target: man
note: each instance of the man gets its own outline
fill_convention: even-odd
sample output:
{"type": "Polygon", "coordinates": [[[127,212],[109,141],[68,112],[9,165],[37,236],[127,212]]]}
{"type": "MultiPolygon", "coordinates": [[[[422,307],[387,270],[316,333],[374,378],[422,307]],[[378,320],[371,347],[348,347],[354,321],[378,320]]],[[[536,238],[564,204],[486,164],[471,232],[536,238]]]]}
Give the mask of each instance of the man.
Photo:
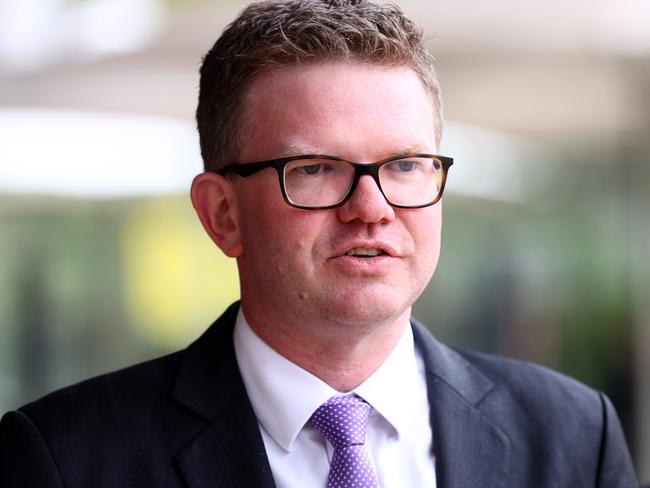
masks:
{"type": "Polygon", "coordinates": [[[234,305],[187,350],[68,388],[5,415],[0,432],[1,486],[163,486],[216,487],[222,486],[543,487],[634,487],[634,473],[616,414],[605,396],[556,373],[525,363],[454,350],[439,343],[418,323],[409,319],[412,305],[430,280],[439,257],[442,194],[451,159],[437,155],[442,123],[438,85],[419,30],[394,6],[376,6],[363,0],[289,0],[251,5],[225,31],[203,61],[197,117],[206,172],[196,177],[190,196],[208,234],[224,253],[237,259],[242,302],[234,305]]]}

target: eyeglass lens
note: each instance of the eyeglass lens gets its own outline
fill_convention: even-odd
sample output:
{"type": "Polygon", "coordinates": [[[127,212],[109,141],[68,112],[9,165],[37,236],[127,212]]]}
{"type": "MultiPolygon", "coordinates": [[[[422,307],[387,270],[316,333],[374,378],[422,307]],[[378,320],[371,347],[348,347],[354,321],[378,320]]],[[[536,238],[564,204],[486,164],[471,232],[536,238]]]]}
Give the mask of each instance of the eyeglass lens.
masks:
{"type": "MultiPolygon", "coordinates": [[[[287,196],[294,204],[309,207],[323,207],[339,204],[347,195],[355,177],[355,168],[349,162],[326,159],[291,160],[284,168],[284,185],[287,196]]],[[[437,199],[443,180],[443,165],[438,159],[421,157],[409,157],[387,162],[381,166],[378,173],[381,188],[386,198],[391,204],[405,206],[419,206],[428,204],[437,199]]]]}

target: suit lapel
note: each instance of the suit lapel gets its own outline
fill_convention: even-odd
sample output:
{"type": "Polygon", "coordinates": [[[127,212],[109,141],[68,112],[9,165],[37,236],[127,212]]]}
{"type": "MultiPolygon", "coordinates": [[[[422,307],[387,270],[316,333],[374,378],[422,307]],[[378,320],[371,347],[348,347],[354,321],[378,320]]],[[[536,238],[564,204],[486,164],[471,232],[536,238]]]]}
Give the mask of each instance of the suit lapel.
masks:
{"type": "Polygon", "coordinates": [[[480,408],[480,403],[493,389],[492,383],[455,351],[435,341],[422,325],[414,322],[413,327],[415,340],[424,360],[427,379],[428,395],[431,412],[431,421],[438,488],[462,488],[470,486],[480,486],[484,488],[496,488],[505,484],[510,460],[510,442],[507,436],[486,417],[480,408]]]}
{"type": "Polygon", "coordinates": [[[244,387],[235,358],[233,343],[233,328],[239,304],[234,304],[207,330],[205,334],[189,347],[183,355],[173,392],[174,398],[206,421],[205,426],[176,457],[177,464],[189,488],[212,488],[238,486],[271,488],[275,486],[256,418],[244,387]]]}
{"type": "Polygon", "coordinates": [[[189,488],[211,488],[239,486],[271,488],[275,486],[255,417],[249,411],[249,403],[246,397],[233,398],[224,411],[177,456],[177,463],[189,488]]]}

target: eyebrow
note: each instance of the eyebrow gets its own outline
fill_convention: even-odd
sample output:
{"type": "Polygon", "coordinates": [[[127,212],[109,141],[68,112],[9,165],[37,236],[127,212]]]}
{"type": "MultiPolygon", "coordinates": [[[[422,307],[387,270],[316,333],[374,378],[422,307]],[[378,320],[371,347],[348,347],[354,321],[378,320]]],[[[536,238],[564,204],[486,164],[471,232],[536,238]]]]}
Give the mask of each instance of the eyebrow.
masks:
{"type": "MultiPolygon", "coordinates": [[[[325,154],[342,157],[338,154],[332,154],[321,147],[308,145],[299,143],[288,143],[282,155],[286,157],[309,154],[325,154]]],[[[429,153],[432,151],[426,148],[425,144],[419,143],[418,143],[398,147],[396,150],[390,150],[385,152],[380,159],[383,159],[395,156],[411,154],[425,153],[429,153]]]]}
{"type": "Polygon", "coordinates": [[[283,154],[288,157],[293,156],[309,154],[326,154],[326,152],[321,148],[314,146],[307,145],[299,143],[288,143],[283,154]]]}
{"type": "Polygon", "coordinates": [[[426,146],[420,143],[415,143],[417,144],[412,144],[407,146],[403,146],[398,149],[398,151],[392,153],[387,155],[387,157],[400,155],[403,154],[429,153],[432,152],[424,147],[426,146]]]}

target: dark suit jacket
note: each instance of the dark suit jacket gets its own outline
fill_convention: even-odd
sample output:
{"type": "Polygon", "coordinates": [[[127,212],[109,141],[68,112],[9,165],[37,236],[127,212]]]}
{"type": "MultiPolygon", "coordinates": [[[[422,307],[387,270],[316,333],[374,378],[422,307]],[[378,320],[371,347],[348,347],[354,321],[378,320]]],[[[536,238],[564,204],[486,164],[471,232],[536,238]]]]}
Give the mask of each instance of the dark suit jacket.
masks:
{"type": "MultiPolygon", "coordinates": [[[[5,415],[0,424],[0,486],[4,488],[25,487],[139,487],[274,487],[274,483],[257,423],[235,360],[232,335],[238,304],[234,305],[199,339],[183,351],[66,388],[5,415]]],[[[628,488],[637,487],[632,465],[615,411],[606,397],[566,377],[534,365],[486,355],[456,351],[437,342],[423,326],[413,322],[414,337],[425,361],[438,488],[549,487],[581,487],[628,488]]]]}

